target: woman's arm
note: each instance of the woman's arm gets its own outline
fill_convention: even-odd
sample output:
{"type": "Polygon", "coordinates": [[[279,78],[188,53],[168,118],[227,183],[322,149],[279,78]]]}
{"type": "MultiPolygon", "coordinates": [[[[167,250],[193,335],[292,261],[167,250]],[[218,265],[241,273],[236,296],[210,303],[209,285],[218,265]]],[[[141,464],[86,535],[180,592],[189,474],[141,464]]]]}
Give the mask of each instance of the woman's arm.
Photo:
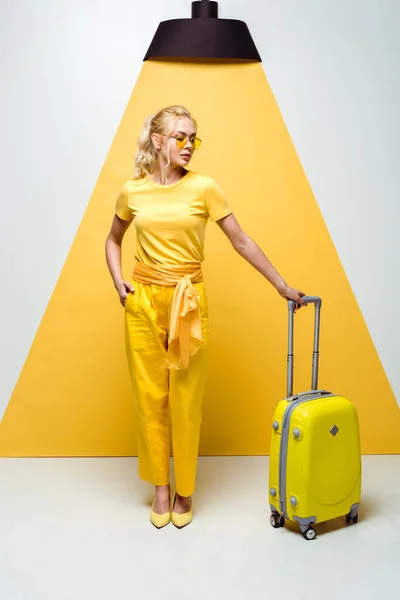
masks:
{"type": "Polygon", "coordinates": [[[241,228],[234,215],[231,214],[217,222],[220,227],[232,244],[235,250],[244,258],[274,286],[282,297],[292,300],[299,304],[304,304],[301,297],[305,295],[302,291],[290,287],[284,280],[260,248],[241,228]]]}
{"type": "Polygon", "coordinates": [[[121,264],[121,246],[123,238],[126,232],[133,220],[127,221],[121,219],[115,214],[110,231],[106,239],[105,246],[106,259],[109,270],[115,286],[119,294],[121,304],[124,305],[129,292],[133,292],[134,289],[130,283],[123,280],[121,264]]]}

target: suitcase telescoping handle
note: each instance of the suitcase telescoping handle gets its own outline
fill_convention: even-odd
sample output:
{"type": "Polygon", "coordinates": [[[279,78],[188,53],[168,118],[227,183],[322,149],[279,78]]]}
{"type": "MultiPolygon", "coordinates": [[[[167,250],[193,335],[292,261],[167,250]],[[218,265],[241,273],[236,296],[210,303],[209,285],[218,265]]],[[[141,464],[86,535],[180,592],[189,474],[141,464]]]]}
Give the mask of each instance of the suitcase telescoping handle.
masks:
{"type": "MultiPolygon", "coordinates": [[[[322,301],[320,297],[314,296],[304,296],[302,299],[306,305],[313,303],[315,307],[314,334],[314,340],[312,366],[312,390],[317,390],[318,382],[319,350],[320,317],[320,313],[322,301]]],[[[289,320],[288,325],[288,345],[287,368],[287,398],[291,397],[293,394],[293,375],[294,359],[293,348],[294,326],[294,310],[296,306],[296,302],[289,300],[288,305],[289,320]]]]}

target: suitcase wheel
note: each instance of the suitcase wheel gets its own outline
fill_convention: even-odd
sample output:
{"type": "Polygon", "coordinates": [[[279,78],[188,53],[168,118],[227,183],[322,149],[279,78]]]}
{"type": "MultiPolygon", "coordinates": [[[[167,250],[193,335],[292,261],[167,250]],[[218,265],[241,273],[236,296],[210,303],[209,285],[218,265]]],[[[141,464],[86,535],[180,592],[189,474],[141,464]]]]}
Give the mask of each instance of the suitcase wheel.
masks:
{"type": "Polygon", "coordinates": [[[279,528],[284,526],[285,522],[285,521],[284,517],[276,513],[272,513],[270,518],[270,522],[273,528],[279,528]]]}
{"type": "Polygon", "coordinates": [[[351,513],[347,514],[346,517],[346,523],[352,523],[356,524],[358,521],[358,511],[353,518],[351,515],[351,513]]]}
{"type": "Polygon", "coordinates": [[[314,528],[310,526],[303,532],[303,537],[307,540],[312,540],[316,538],[316,532],[314,528]]]}

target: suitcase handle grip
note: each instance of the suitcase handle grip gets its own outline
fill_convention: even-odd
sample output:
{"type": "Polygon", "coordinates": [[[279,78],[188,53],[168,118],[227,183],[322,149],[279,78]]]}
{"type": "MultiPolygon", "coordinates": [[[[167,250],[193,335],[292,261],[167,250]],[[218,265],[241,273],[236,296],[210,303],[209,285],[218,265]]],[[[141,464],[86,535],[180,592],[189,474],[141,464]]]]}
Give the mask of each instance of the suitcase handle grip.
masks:
{"type": "MultiPolygon", "coordinates": [[[[319,306],[320,308],[322,304],[322,300],[320,297],[316,296],[303,296],[302,298],[303,302],[307,305],[308,304],[314,303],[316,307],[319,306]]],[[[297,303],[291,300],[290,299],[288,303],[289,305],[289,310],[294,310],[295,306],[296,307],[297,303]]]]}
{"type": "MultiPolygon", "coordinates": [[[[321,298],[317,296],[304,296],[302,299],[306,305],[313,303],[315,307],[314,334],[314,339],[312,363],[312,379],[311,390],[317,390],[318,384],[319,350],[320,317],[320,313],[322,302],[321,298]]],[[[294,327],[294,310],[297,304],[297,303],[289,299],[288,304],[288,311],[289,315],[288,324],[288,344],[287,367],[287,398],[291,397],[293,394],[293,378],[294,360],[293,349],[294,327]]]]}

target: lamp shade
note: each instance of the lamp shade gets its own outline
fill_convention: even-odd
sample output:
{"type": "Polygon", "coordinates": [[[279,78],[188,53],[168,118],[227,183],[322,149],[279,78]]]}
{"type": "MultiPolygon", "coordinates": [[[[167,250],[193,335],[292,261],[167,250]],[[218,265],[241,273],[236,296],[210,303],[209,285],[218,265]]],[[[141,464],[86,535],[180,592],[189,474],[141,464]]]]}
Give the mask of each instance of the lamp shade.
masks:
{"type": "Polygon", "coordinates": [[[258,52],[246,23],[240,20],[218,18],[218,3],[208,0],[199,0],[192,3],[192,19],[176,19],[164,21],[160,23],[143,61],[154,58],[236,59],[261,62],[261,58],[258,52]]]}

